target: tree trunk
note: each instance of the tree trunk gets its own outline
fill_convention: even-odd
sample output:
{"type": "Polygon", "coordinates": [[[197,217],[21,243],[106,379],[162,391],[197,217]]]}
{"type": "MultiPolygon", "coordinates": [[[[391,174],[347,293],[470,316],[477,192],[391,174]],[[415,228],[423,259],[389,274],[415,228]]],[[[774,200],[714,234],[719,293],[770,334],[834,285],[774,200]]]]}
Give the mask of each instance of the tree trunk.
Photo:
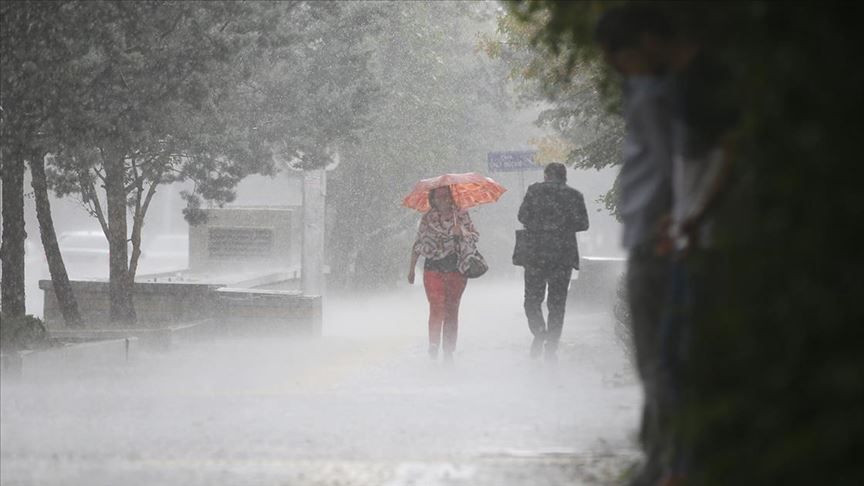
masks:
{"type": "Polygon", "coordinates": [[[53,288],[57,301],[67,327],[81,327],[81,319],[76,299],[72,290],[56,237],[48,195],[44,161],[44,154],[39,150],[34,151],[30,160],[30,165],[36,208],[37,217],[39,224],[41,238],[49,268],[53,288]]]}
{"type": "Polygon", "coordinates": [[[141,255],[141,238],[146,215],[153,197],[154,196],[161,177],[161,172],[151,183],[146,195],[143,195],[144,190],[142,186],[137,187],[137,202],[135,208],[133,219],[133,226],[131,235],[132,247],[132,254],[129,261],[129,277],[133,284],[137,271],[139,259],[141,255]]]}
{"type": "Polygon", "coordinates": [[[123,152],[118,150],[111,150],[103,163],[105,170],[105,179],[106,201],[108,217],[109,267],[110,318],[113,323],[134,324],[136,319],[132,295],[132,282],[129,276],[128,267],[127,228],[127,210],[125,184],[125,162],[123,152]]]}
{"type": "Polygon", "coordinates": [[[4,318],[13,318],[25,315],[25,243],[26,235],[24,217],[24,162],[16,154],[4,153],[0,159],[0,180],[2,180],[2,244],[0,244],[0,258],[2,262],[2,295],[0,299],[0,307],[4,318]]]}
{"type": "Polygon", "coordinates": [[[128,272],[128,277],[133,283],[137,272],[137,268],[141,253],[141,229],[143,225],[143,219],[136,215],[133,219],[133,227],[131,236],[132,250],[129,261],[128,272]]]}

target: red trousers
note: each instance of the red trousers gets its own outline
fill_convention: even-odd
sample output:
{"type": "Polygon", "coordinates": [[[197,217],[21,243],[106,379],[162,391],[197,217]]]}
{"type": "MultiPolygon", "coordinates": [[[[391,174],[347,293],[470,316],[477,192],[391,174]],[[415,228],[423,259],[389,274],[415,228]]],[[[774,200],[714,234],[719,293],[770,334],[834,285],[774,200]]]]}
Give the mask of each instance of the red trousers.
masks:
{"type": "Polygon", "coordinates": [[[466,285],[467,280],[460,272],[446,272],[424,271],[424,286],[430,306],[429,319],[429,339],[430,345],[439,346],[442,342],[442,327],[443,329],[443,352],[451,352],[455,350],[458,332],[458,313],[461,297],[466,285]]]}

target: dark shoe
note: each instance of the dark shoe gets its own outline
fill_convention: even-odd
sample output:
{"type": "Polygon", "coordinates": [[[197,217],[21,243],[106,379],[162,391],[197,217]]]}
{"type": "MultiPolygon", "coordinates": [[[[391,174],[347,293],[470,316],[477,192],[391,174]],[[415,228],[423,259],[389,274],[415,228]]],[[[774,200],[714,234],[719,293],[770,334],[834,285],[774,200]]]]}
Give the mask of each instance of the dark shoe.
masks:
{"type": "Polygon", "coordinates": [[[432,360],[436,360],[438,356],[439,348],[437,345],[431,344],[429,346],[428,352],[429,356],[432,360]]]}
{"type": "Polygon", "coordinates": [[[535,337],[531,344],[530,355],[531,359],[535,359],[539,358],[543,351],[543,347],[544,339],[541,337],[535,337]]]}

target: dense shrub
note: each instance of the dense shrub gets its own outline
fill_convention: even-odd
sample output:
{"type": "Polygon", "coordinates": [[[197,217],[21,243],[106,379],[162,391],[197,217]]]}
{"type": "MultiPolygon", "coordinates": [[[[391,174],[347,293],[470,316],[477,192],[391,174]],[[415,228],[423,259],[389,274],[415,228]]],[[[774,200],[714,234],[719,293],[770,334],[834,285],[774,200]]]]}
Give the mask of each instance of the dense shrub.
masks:
{"type": "Polygon", "coordinates": [[[7,350],[35,349],[45,346],[48,340],[46,329],[42,321],[38,318],[31,315],[26,315],[18,318],[3,317],[0,326],[0,348],[7,350]]]}

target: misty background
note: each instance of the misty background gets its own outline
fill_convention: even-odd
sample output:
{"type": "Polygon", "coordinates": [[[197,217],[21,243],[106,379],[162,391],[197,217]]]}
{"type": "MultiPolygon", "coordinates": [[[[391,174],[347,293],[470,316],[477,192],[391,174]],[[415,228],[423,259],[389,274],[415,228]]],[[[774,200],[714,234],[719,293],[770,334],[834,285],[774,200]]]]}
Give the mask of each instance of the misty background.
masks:
{"type": "MultiPolygon", "coordinates": [[[[318,76],[340,93],[363,93],[349,99],[362,101],[350,124],[333,120],[331,130],[339,131],[338,162],[327,174],[325,263],[329,291],[391,289],[402,284],[419,214],[401,207],[401,200],[417,180],[448,172],[478,171],[493,177],[509,190],[498,203],[471,210],[481,235],[480,249],[490,262],[490,277],[520,278],[519,269],[510,264],[518,204],[529,184],[542,180],[542,171],[489,173],[487,153],[514,150],[540,150],[537,161],[567,161],[568,153],[555,146],[549,148],[549,140],[579,146],[598,137],[591,119],[573,123],[564,131],[551,126],[549,112],[562,111],[562,105],[550,105],[542,88],[511,74],[519,65],[500,54],[490,55],[492,42],[513,44],[506,12],[494,2],[364,2],[328,7],[334,17],[362,18],[351,32],[329,40],[339,50],[352,41],[352,53],[362,57],[362,67],[322,72],[318,76]]],[[[162,183],[154,194],[142,233],[141,275],[176,268],[186,249],[182,247],[188,227],[182,211],[188,204],[181,194],[195,191],[194,182],[162,183]]],[[[52,210],[61,250],[65,250],[70,277],[108,277],[107,244],[99,239],[101,228],[79,195],[69,192],[60,198],[51,195],[52,210]],[[105,260],[84,251],[100,250],[105,260]]],[[[615,170],[591,160],[589,164],[570,164],[569,183],[584,193],[592,229],[579,235],[583,256],[622,256],[618,242],[618,225],[604,200],[614,183],[615,170]]],[[[204,202],[204,207],[297,206],[302,204],[302,171],[293,170],[289,160],[276,156],[266,175],[251,174],[238,181],[231,201],[204,202]]],[[[27,191],[25,216],[28,230],[27,312],[41,317],[41,295],[37,281],[49,277],[39,238],[32,191],[27,191]]],[[[302,126],[320,121],[321,113],[291,113],[291,125],[302,126]]],[[[522,39],[521,54],[513,47],[512,57],[529,55],[528,40],[522,39]]],[[[599,158],[615,159],[616,148],[605,146],[599,158]]],[[[584,103],[597,92],[580,93],[584,103]]],[[[312,33],[327,31],[323,24],[312,33]]],[[[306,55],[319,57],[314,50],[306,55]]],[[[24,186],[29,189],[29,173],[24,186]]]]}

